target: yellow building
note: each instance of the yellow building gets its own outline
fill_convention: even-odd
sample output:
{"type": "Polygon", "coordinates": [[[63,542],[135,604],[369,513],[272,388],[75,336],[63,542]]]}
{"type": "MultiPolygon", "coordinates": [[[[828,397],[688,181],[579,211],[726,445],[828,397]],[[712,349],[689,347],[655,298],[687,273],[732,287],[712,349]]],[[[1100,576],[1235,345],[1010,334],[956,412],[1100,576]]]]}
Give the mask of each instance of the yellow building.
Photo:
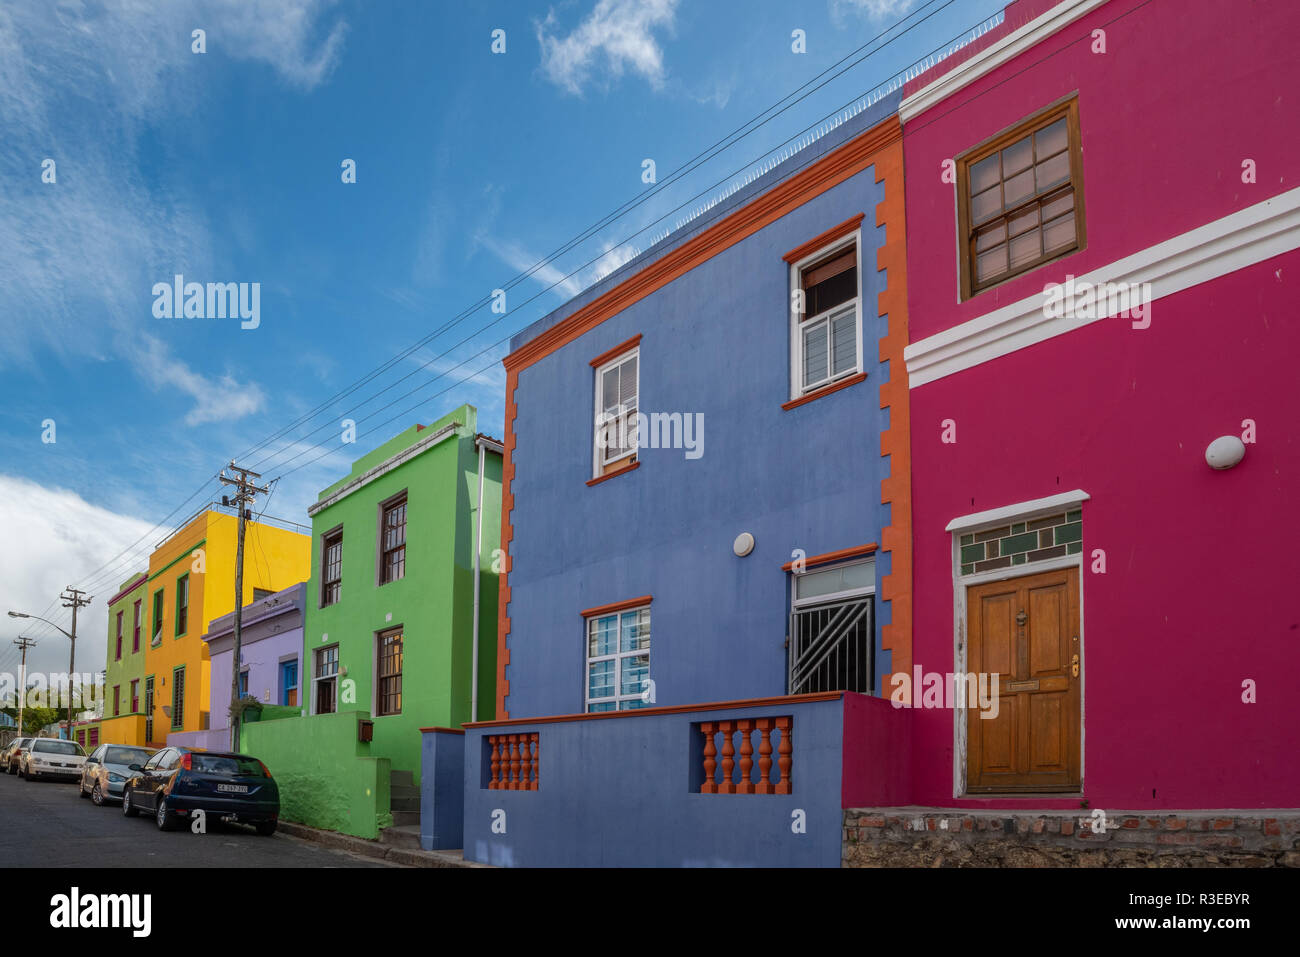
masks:
{"type": "MultiPolygon", "coordinates": [[[[151,553],[145,590],[146,619],[149,624],[141,701],[143,741],[120,741],[161,747],[171,732],[206,730],[209,726],[210,666],[208,647],[202,640],[212,620],[233,611],[238,521],[234,510],[211,504],[151,553]]],[[[242,605],[310,578],[311,537],[302,526],[265,519],[246,523],[242,605]]],[[[230,689],[219,689],[217,707],[226,707],[230,689]]],[[[115,644],[115,623],[110,620],[110,641],[115,644]]]]}

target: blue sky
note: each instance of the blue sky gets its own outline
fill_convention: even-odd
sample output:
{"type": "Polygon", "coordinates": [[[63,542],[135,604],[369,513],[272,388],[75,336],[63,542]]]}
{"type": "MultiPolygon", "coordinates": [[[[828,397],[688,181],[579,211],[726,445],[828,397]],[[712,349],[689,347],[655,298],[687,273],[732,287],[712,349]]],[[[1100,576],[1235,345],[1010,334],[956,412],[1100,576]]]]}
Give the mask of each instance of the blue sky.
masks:
{"type": "MultiPolygon", "coordinates": [[[[100,599],[82,619],[79,666],[103,667],[106,599],[180,518],[221,492],[211,477],[233,456],[245,453],[455,317],[626,203],[640,202],[507,292],[505,316],[480,309],[315,417],[240,460],[279,481],[268,512],[305,524],[305,506],[364,452],[415,422],[429,422],[465,401],[479,407],[481,431],[502,435],[504,340],[627,259],[805,131],[1001,9],[1002,0],[643,0],[565,0],[559,3],[282,0],[133,2],[10,4],[0,7],[0,533],[0,604],[41,614],[64,585],[82,583],[100,599]],[[239,320],[155,318],[153,286],[178,274],[193,282],[260,282],[260,325],[241,330],[239,320]],[[892,25],[894,41],[673,184],[667,175],[892,25]],[[340,442],[344,417],[357,420],[357,444],[340,442]],[[641,181],[645,159],[655,160],[659,190],[641,181]],[[341,182],[343,160],[356,162],[356,184],[341,182]],[[505,54],[491,52],[494,29],[505,30],[505,54]],[[56,183],[41,182],[45,159],[55,160],[56,183]],[[206,53],[192,52],[194,29],[205,30],[206,53]],[[791,51],[796,28],[806,34],[806,53],[791,51]],[[55,442],[42,442],[46,419],[55,421],[55,442]]],[[[66,667],[66,641],[50,629],[0,617],[0,672],[13,668],[11,637],[38,636],[37,666],[66,667]]]]}

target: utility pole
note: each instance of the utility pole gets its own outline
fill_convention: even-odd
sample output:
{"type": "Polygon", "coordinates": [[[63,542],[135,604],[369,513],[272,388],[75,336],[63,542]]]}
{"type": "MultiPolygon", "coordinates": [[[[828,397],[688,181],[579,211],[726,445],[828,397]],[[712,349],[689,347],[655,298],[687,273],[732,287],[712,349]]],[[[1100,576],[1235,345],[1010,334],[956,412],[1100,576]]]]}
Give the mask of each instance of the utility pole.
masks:
{"type": "Polygon", "coordinates": [[[79,608],[90,604],[94,597],[83,597],[85,592],[68,585],[60,596],[63,601],[63,607],[72,609],[72,619],[70,639],[70,658],[68,682],[68,705],[67,712],[68,740],[73,740],[73,694],[72,683],[75,673],[75,645],[77,626],[77,612],[79,608]]]}
{"type": "Polygon", "coordinates": [[[26,670],[25,665],[27,649],[34,646],[36,642],[32,639],[27,637],[19,637],[12,642],[21,649],[21,661],[19,691],[19,707],[17,737],[22,737],[24,733],[23,726],[24,709],[26,694],[26,670]]]}
{"type": "Polygon", "coordinates": [[[230,727],[231,731],[231,751],[240,751],[240,712],[238,706],[240,695],[242,604],[245,534],[246,519],[251,516],[251,505],[257,493],[269,494],[269,486],[258,486],[249,479],[261,478],[260,474],[239,466],[232,460],[229,466],[230,471],[239,474],[229,477],[224,468],[219,476],[221,483],[235,487],[236,493],[233,499],[223,495],[223,504],[233,505],[238,511],[237,551],[236,556],[234,621],[234,640],[232,668],[230,727]]]}

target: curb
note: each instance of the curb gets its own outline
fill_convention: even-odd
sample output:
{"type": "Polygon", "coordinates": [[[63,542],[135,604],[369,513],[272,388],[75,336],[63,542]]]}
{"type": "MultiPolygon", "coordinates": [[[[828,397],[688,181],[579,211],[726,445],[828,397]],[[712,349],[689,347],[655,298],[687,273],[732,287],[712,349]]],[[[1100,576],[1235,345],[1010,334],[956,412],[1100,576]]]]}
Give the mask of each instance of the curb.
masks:
{"type": "Polygon", "coordinates": [[[390,846],[376,841],[307,826],[302,824],[281,819],[278,828],[281,833],[328,847],[376,859],[381,859],[397,865],[412,867],[437,868],[480,868],[489,866],[480,863],[465,861],[459,852],[443,851],[428,851],[390,846]]]}

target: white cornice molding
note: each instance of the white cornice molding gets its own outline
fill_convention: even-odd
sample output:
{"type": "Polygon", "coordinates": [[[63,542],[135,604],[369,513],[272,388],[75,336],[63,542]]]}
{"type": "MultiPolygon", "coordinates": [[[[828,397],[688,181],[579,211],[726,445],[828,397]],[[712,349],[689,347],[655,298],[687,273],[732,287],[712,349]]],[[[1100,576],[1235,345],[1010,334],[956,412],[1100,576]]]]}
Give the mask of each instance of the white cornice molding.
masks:
{"type": "MultiPolygon", "coordinates": [[[[1150,295],[1142,298],[1148,303],[1300,247],[1300,186],[1075,278],[1074,283],[1080,289],[1105,283],[1150,284],[1150,295]]],[[[1078,310],[1066,299],[1061,318],[1046,318],[1045,311],[1048,289],[908,345],[904,352],[911,389],[1112,316],[1112,309],[1078,310]]]]}
{"type": "Polygon", "coordinates": [[[461,423],[454,421],[373,467],[348,483],[327,498],[308,507],[308,515],[312,517],[346,497],[399,467],[456,432],[461,427],[461,423]]]}
{"type": "Polygon", "coordinates": [[[1058,511],[1091,499],[1090,495],[1079,488],[1071,491],[957,517],[950,521],[944,530],[950,532],[965,531],[983,526],[995,526],[1003,524],[1013,519],[1024,519],[1058,511]]]}
{"type": "Polygon", "coordinates": [[[989,73],[1108,1],[1104,0],[1065,0],[959,64],[952,69],[901,101],[899,109],[900,119],[904,124],[959,90],[989,73]]]}

